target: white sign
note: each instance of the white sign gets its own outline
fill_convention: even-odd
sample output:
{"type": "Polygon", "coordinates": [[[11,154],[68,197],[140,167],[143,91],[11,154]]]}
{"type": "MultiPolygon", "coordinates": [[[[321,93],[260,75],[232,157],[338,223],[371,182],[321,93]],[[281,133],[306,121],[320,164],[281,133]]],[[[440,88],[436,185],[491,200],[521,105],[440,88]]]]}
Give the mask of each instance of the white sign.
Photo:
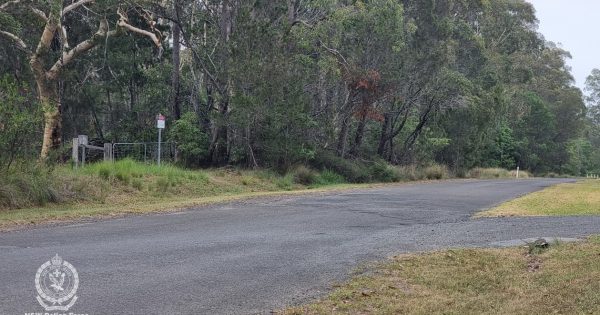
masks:
{"type": "Polygon", "coordinates": [[[37,271],[35,278],[35,284],[38,295],[37,299],[41,306],[47,311],[67,311],[74,305],[78,297],[75,295],[78,289],[79,283],[79,279],[77,271],[71,264],[64,260],[57,254],[53,258],[42,265],[37,271]]]}
{"type": "Polygon", "coordinates": [[[158,114],[160,115],[157,115],[157,128],[160,129],[165,129],[165,118],[162,114],[158,114]]]}

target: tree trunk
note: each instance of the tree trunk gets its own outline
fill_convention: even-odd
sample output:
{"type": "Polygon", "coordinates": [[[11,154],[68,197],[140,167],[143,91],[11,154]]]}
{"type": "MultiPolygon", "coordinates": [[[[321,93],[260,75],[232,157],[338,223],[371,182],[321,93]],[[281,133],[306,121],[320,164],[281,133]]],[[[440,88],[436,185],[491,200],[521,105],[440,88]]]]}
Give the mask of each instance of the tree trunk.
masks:
{"type": "Polygon", "coordinates": [[[350,118],[348,117],[344,117],[341,123],[341,127],[340,132],[338,138],[337,148],[337,152],[339,157],[344,158],[345,156],[347,138],[349,127],[349,122],[350,118]]]}
{"type": "Polygon", "coordinates": [[[362,115],[361,119],[358,124],[355,136],[354,143],[350,152],[351,155],[357,155],[363,140],[366,127],[366,115],[362,115]]]}
{"type": "MultiPolygon", "coordinates": [[[[228,163],[229,159],[229,136],[229,127],[228,123],[230,110],[229,101],[232,95],[232,82],[229,77],[228,72],[229,70],[230,56],[227,49],[223,49],[220,55],[223,65],[222,73],[224,78],[218,84],[225,87],[221,91],[221,99],[218,104],[218,111],[219,117],[214,124],[213,133],[213,140],[209,150],[213,165],[222,165],[228,163]]],[[[228,45],[229,40],[232,33],[233,26],[234,10],[232,1],[224,1],[220,14],[220,35],[223,45],[228,45]]]]}
{"type": "Polygon", "coordinates": [[[172,78],[172,94],[173,92],[172,101],[172,114],[175,120],[181,119],[180,98],[180,47],[181,49],[180,40],[180,35],[181,31],[178,24],[174,23],[172,24],[173,40],[173,46],[172,61],[173,65],[172,78]]]}
{"type": "Polygon", "coordinates": [[[390,130],[389,131],[390,121],[390,115],[385,113],[384,118],[384,123],[381,130],[380,139],[377,152],[379,156],[385,159],[385,151],[387,142],[390,135],[389,136],[390,130]]]}
{"type": "Polygon", "coordinates": [[[55,82],[48,82],[42,78],[36,78],[36,82],[38,87],[38,95],[44,114],[44,127],[42,147],[40,155],[40,159],[43,160],[47,158],[51,150],[60,146],[61,142],[62,125],[61,106],[58,96],[57,88],[55,82]]]}

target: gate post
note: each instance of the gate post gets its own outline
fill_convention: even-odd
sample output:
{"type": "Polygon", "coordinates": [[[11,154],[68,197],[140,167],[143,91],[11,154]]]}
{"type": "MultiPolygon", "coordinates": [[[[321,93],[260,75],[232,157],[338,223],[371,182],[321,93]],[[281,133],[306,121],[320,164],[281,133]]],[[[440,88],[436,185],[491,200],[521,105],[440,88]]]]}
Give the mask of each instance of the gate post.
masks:
{"type": "Polygon", "coordinates": [[[72,141],[72,159],[74,163],[75,168],[78,168],[79,164],[79,139],[77,138],[73,138],[72,141]]]}
{"type": "Polygon", "coordinates": [[[108,161],[113,162],[113,156],[112,149],[113,147],[111,143],[104,143],[104,161],[108,161]]]}

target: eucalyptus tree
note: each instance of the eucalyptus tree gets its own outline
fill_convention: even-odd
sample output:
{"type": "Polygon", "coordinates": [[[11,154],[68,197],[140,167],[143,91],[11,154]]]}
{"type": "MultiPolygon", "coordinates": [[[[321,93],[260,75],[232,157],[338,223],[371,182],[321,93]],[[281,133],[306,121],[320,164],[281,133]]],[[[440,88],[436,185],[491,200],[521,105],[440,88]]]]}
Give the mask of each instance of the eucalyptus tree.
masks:
{"type": "Polygon", "coordinates": [[[152,40],[158,48],[159,53],[162,52],[162,35],[156,29],[156,22],[150,12],[144,9],[141,2],[137,4],[122,4],[118,1],[103,1],[97,4],[94,0],[62,1],[57,0],[45,1],[11,0],[0,5],[0,38],[18,48],[27,58],[36,82],[37,92],[44,115],[44,130],[40,158],[45,160],[51,149],[60,146],[62,127],[61,102],[58,91],[58,83],[65,68],[89,51],[113,37],[126,32],[130,32],[145,36],[152,40]],[[87,38],[78,33],[75,39],[70,33],[82,29],[88,30],[87,38]],[[137,25],[138,21],[143,21],[145,25],[137,25]]]}

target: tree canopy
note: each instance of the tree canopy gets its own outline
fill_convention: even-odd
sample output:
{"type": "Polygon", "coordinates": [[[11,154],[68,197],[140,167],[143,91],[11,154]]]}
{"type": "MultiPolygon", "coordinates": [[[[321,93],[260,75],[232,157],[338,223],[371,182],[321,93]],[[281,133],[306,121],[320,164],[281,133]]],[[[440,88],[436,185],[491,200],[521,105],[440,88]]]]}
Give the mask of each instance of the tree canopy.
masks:
{"type": "MultiPolygon", "coordinates": [[[[570,53],[541,36],[533,6],[524,0],[290,0],[283,1],[201,0],[130,1],[70,0],[65,1],[3,0],[0,5],[0,44],[1,95],[0,150],[14,150],[11,158],[33,158],[35,149],[43,159],[59,156],[64,142],[78,134],[87,134],[101,142],[153,141],[155,114],[166,113],[169,138],[178,142],[183,164],[194,166],[235,164],[244,166],[286,168],[298,163],[310,163],[325,154],[345,159],[382,160],[397,164],[417,164],[444,163],[456,171],[477,167],[521,168],[540,174],[553,172],[579,175],[600,170],[600,70],[595,70],[587,81],[589,98],[573,85],[573,78],[566,63],[570,53]],[[15,126],[4,123],[6,119],[19,121],[21,133],[14,133],[15,126]],[[22,150],[8,149],[16,141],[26,144],[22,150]]],[[[8,163],[9,157],[1,156],[0,163],[8,163]]]]}

